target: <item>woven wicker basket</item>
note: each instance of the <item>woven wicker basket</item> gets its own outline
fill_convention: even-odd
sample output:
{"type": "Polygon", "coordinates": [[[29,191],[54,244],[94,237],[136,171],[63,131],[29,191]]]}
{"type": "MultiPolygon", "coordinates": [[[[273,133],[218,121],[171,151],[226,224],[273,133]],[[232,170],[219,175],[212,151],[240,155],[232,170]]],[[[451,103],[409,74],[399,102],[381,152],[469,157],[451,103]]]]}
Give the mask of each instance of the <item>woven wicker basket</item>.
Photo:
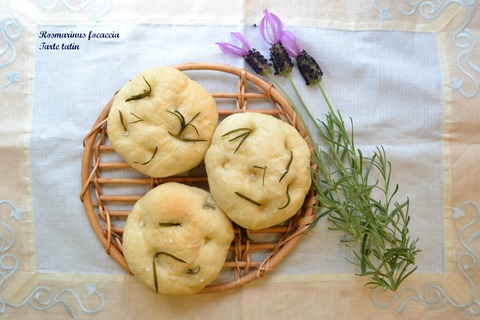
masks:
{"type": "MultiPolygon", "coordinates": [[[[108,141],[108,133],[106,121],[113,101],[113,97],[101,112],[91,130],[84,139],[84,151],[81,168],[81,180],[82,188],[80,196],[92,228],[108,253],[126,270],[131,273],[123,255],[122,246],[123,225],[133,205],[147,191],[162,183],[174,181],[208,189],[208,181],[203,164],[186,174],[165,178],[151,178],[138,173],[116,155],[115,151],[108,141]]],[[[235,226],[235,238],[231,245],[230,252],[224,266],[224,270],[217,280],[203,289],[201,293],[221,291],[241,286],[255,279],[263,277],[266,272],[275,268],[293,249],[314,219],[316,200],[312,187],[305,200],[302,209],[285,223],[262,230],[248,230],[235,226]]],[[[270,84],[245,70],[221,64],[203,63],[185,63],[174,67],[184,72],[193,79],[201,83],[195,76],[211,79],[220,77],[223,84],[231,84],[232,92],[214,92],[210,94],[216,99],[220,119],[231,114],[241,112],[259,112],[275,116],[289,123],[296,128],[311,147],[305,130],[288,101],[270,84]]]]}

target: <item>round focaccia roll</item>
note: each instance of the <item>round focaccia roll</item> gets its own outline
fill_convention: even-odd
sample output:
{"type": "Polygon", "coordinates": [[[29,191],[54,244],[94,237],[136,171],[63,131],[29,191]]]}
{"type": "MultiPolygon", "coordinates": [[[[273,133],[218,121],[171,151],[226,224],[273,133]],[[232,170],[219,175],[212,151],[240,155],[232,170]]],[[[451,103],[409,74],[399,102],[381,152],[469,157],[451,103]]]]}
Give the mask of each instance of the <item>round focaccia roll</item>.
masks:
{"type": "Polygon", "coordinates": [[[159,294],[170,295],[186,295],[198,292],[214,280],[220,272],[226,260],[230,244],[234,238],[234,233],[232,223],[224,213],[216,204],[214,200],[208,192],[202,189],[174,182],[169,182],[158,186],[146,193],[134,206],[126,221],[123,237],[123,252],[127,263],[136,278],[151,290],[159,294]]]}
{"type": "Polygon", "coordinates": [[[272,116],[258,113],[245,113],[231,114],[218,125],[205,158],[205,163],[210,191],[215,200],[230,219],[242,227],[255,230],[269,227],[280,223],[291,217],[300,209],[311,186],[310,157],[310,151],[307,143],[293,126],[272,116]]]}
{"type": "Polygon", "coordinates": [[[164,177],[186,172],[199,164],[203,159],[218,121],[218,113],[215,101],[208,91],[177,69],[169,67],[157,67],[143,71],[122,87],[115,96],[107,121],[109,139],[114,149],[130,166],[151,177],[164,177]]]}

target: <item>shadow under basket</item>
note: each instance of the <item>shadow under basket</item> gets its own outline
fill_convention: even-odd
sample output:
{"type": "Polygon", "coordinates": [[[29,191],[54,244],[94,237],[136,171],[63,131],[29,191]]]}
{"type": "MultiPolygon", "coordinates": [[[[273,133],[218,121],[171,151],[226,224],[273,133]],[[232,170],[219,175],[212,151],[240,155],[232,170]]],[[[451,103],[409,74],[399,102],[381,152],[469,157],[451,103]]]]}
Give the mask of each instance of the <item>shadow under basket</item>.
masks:
{"type": "MultiPolygon", "coordinates": [[[[81,167],[81,182],[82,188],[80,197],[92,228],[108,254],[120,264],[127,272],[131,273],[123,255],[122,238],[125,221],[134,204],[149,190],[165,182],[177,182],[199,187],[208,190],[208,181],[203,163],[185,174],[162,178],[154,178],[146,176],[133,169],[118,156],[108,140],[107,118],[113,102],[113,97],[100,113],[92,128],[83,141],[84,151],[81,167]]],[[[260,230],[246,230],[234,224],[235,238],[232,242],[228,256],[220,276],[212,283],[203,289],[200,293],[218,292],[238,287],[264,276],[266,272],[275,269],[294,248],[315,218],[315,209],[317,202],[312,186],[305,199],[303,206],[293,217],[281,224],[260,230]]],[[[311,143],[302,123],[289,103],[273,85],[242,69],[226,65],[209,63],[186,63],[173,66],[204,86],[210,91],[202,82],[220,82],[216,87],[228,88],[223,92],[210,92],[216,101],[220,120],[231,114],[245,112],[258,112],[274,116],[292,125],[307,142],[312,150],[311,143]]]]}

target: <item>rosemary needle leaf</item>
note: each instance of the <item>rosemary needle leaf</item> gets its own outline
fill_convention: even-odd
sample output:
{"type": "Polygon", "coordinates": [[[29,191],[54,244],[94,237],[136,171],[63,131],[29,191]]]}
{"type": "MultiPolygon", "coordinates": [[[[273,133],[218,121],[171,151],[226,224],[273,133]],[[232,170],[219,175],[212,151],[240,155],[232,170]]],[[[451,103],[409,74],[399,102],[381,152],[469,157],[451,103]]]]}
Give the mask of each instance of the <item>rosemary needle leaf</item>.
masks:
{"type": "Polygon", "coordinates": [[[240,142],[234,151],[234,155],[237,152],[240,147],[251,133],[252,133],[253,130],[249,128],[239,128],[232,130],[222,135],[222,137],[224,137],[233,133],[244,131],[244,133],[240,134],[237,136],[228,140],[229,142],[234,141],[240,138],[242,138],[240,142]]]}
{"type": "Polygon", "coordinates": [[[197,266],[195,269],[193,268],[187,270],[187,274],[194,275],[199,273],[201,269],[200,266],[197,266]]]}
{"type": "Polygon", "coordinates": [[[290,204],[291,200],[290,194],[289,193],[289,189],[287,185],[286,195],[287,199],[287,200],[285,205],[277,209],[281,210],[284,209],[290,204]]]}
{"type": "Polygon", "coordinates": [[[128,122],[130,123],[128,124],[134,124],[138,122],[145,121],[139,117],[135,114],[131,112],[129,113],[137,119],[133,121],[128,122]]]}
{"type": "Polygon", "coordinates": [[[258,202],[238,192],[235,192],[236,195],[241,198],[257,206],[261,206],[262,205],[258,202]]]}
{"type": "Polygon", "coordinates": [[[180,258],[179,258],[172,254],[167,252],[161,251],[163,252],[160,252],[156,253],[155,258],[161,255],[165,255],[179,262],[183,263],[187,263],[186,261],[180,258]]]}
{"type": "Polygon", "coordinates": [[[119,110],[118,112],[119,112],[120,121],[122,126],[123,126],[125,133],[127,130],[127,129],[124,123],[123,113],[119,110]]]}
{"type": "Polygon", "coordinates": [[[172,111],[167,110],[167,112],[173,115],[178,119],[180,126],[179,132],[176,134],[174,134],[169,131],[169,134],[174,137],[184,142],[191,142],[196,143],[194,142],[208,141],[204,139],[199,139],[187,138],[183,136],[182,135],[186,129],[190,126],[191,127],[195,130],[196,134],[199,135],[199,132],[195,125],[191,124],[200,114],[200,112],[194,115],[190,121],[186,122],[186,120],[183,114],[179,111],[178,110],[172,111]]]}
{"type": "Polygon", "coordinates": [[[125,102],[129,102],[129,101],[142,99],[150,96],[151,94],[151,86],[145,78],[144,76],[143,78],[148,87],[149,88],[142,91],[144,92],[136,95],[134,95],[129,98],[125,100],[125,102]]]}
{"type": "Polygon", "coordinates": [[[293,151],[289,150],[287,151],[290,151],[290,155],[289,160],[286,166],[286,168],[284,172],[280,178],[279,181],[280,183],[282,180],[286,175],[288,173],[293,160],[293,151]]]}
{"type": "Polygon", "coordinates": [[[181,226],[181,224],[179,223],[169,223],[159,222],[159,226],[162,227],[168,227],[181,226]]]}
{"type": "Polygon", "coordinates": [[[158,295],[158,278],[157,273],[155,260],[156,256],[155,256],[153,260],[153,278],[155,290],[155,291],[158,295]]]}
{"type": "Polygon", "coordinates": [[[150,159],[142,163],[136,162],[134,163],[138,163],[142,165],[146,165],[152,161],[156,154],[158,150],[158,147],[156,146],[150,159]]]}

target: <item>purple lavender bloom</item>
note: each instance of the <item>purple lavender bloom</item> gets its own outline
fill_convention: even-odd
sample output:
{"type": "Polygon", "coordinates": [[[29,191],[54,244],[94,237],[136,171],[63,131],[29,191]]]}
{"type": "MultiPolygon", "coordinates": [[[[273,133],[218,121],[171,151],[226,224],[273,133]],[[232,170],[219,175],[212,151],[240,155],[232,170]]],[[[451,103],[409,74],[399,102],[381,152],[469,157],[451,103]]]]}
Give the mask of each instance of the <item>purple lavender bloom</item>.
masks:
{"type": "Polygon", "coordinates": [[[260,33],[265,42],[270,45],[270,58],[276,74],[284,76],[288,75],[292,71],[293,63],[289,55],[283,46],[280,40],[284,32],[284,27],[282,22],[279,17],[271,13],[266,8],[264,11],[264,16],[260,22],[259,27],[260,33]]]}
{"type": "Polygon", "coordinates": [[[257,74],[264,75],[270,72],[270,66],[267,60],[261,53],[254,49],[252,49],[247,39],[241,33],[237,32],[231,32],[232,36],[241,43],[241,47],[234,44],[223,42],[218,42],[216,43],[220,48],[223,52],[229,55],[240,58],[244,58],[247,63],[257,74]]]}
{"type": "Polygon", "coordinates": [[[297,38],[296,37],[292,32],[285,30],[282,35],[280,39],[280,41],[290,56],[296,59],[297,57],[301,52],[301,50],[297,42],[297,38]]]}
{"type": "Polygon", "coordinates": [[[322,80],[323,72],[318,64],[315,59],[308,54],[305,50],[301,50],[297,42],[297,40],[294,34],[285,30],[280,40],[283,45],[290,56],[296,59],[297,65],[304,79],[305,79],[306,85],[315,84],[322,80]]]}
{"type": "Polygon", "coordinates": [[[242,57],[246,56],[251,49],[252,49],[249,43],[245,37],[239,32],[231,32],[232,37],[233,37],[239,41],[242,45],[241,47],[230,43],[222,42],[218,42],[216,43],[224,53],[237,57],[242,57]]]}
{"type": "Polygon", "coordinates": [[[261,20],[259,25],[260,33],[262,37],[266,42],[272,46],[279,42],[284,30],[283,24],[279,17],[271,13],[266,9],[264,11],[264,16],[261,20]]]}

